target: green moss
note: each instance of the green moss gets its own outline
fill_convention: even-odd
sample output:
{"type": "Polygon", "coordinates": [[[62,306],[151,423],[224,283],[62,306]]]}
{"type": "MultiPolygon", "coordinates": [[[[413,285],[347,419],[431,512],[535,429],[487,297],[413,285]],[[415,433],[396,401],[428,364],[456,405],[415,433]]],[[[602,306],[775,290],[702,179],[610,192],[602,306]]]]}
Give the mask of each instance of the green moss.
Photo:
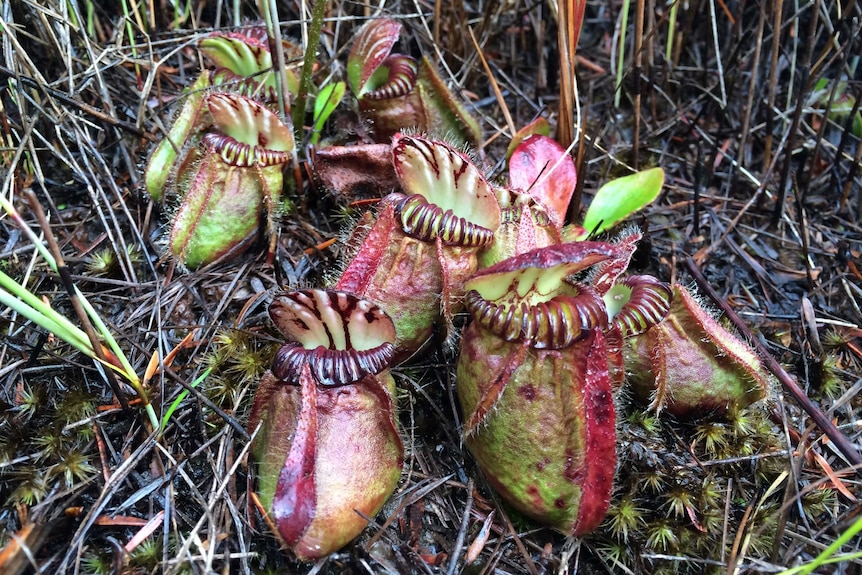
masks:
{"type": "MultiPolygon", "coordinates": [[[[740,410],[732,410],[722,419],[685,423],[666,416],[659,417],[624,403],[620,407],[617,443],[620,462],[616,481],[617,489],[606,520],[594,536],[597,553],[612,572],[659,573],[702,573],[717,569],[696,560],[705,557],[716,560],[730,555],[733,537],[726,537],[724,532],[735,534],[741,527],[745,508],[752,501],[758,501],[759,507],[746,525],[749,548],[769,553],[776,531],[776,511],[782,503],[780,490],[764,502],[759,502],[763,492],[786,467],[786,459],[759,456],[783,450],[780,430],[770,422],[768,409],[759,404],[740,410]],[[644,558],[652,554],[671,555],[679,559],[644,558]],[[729,495],[732,502],[729,515],[726,506],[729,495]]],[[[826,511],[818,502],[829,498],[812,489],[806,496],[811,497],[811,513],[826,511]]]]}
{"type": "Polygon", "coordinates": [[[83,575],[108,575],[112,573],[113,569],[113,565],[111,557],[106,553],[101,552],[88,549],[84,555],[81,562],[81,567],[83,575]]]}
{"type": "Polygon", "coordinates": [[[638,506],[634,498],[630,495],[625,497],[616,505],[609,510],[608,516],[608,520],[610,531],[616,540],[624,542],[628,540],[630,536],[640,531],[645,525],[644,514],[644,510],[638,506]]]}
{"type": "Polygon", "coordinates": [[[18,485],[9,497],[8,503],[14,504],[21,504],[29,506],[35,505],[41,501],[47,496],[50,487],[47,475],[38,467],[30,466],[19,470],[13,474],[10,483],[18,485]]]}
{"type": "Polygon", "coordinates": [[[83,451],[76,449],[71,449],[65,453],[58,463],[50,468],[50,475],[61,479],[67,488],[71,488],[77,481],[84,481],[96,473],[96,469],[90,462],[90,458],[83,451]]]}
{"type": "Polygon", "coordinates": [[[159,565],[162,559],[162,545],[161,538],[155,537],[151,537],[140,544],[131,551],[129,560],[130,566],[155,570],[159,565]]]}
{"type": "Polygon", "coordinates": [[[11,410],[18,413],[21,419],[26,422],[34,416],[41,406],[45,405],[46,399],[44,390],[41,386],[33,387],[25,383],[22,386],[18,394],[18,405],[11,410]]]}
{"type": "Polygon", "coordinates": [[[654,551],[662,553],[672,552],[678,547],[679,541],[678,532],[675,525],[668,521],[656,521],[648,526],[646,533],[647,533],[646,546],[654,551]]]}
{"type": "Polygon", "coordinates": [[[204,363],[212,369],[212,373],[207,379],[202,389],[206,395],[218,405],[226,409],[237,409],[242,402],[250,400],[249,388],[254,385],[268,368],[277,348],[277,344],[265,340],[250,332],[233,329],[221,330],[213,339],[212,347],[205,356],[204,363]]]}
{"type": "Polygon", "coordinates": [[[696,426],[694,434],[695,447],[704,450],[702,451],[712,457],[717,458],[724,454],[728,444],[728,437],[729,433],[725,424],[718,422],[707,422],[696,426]]]}

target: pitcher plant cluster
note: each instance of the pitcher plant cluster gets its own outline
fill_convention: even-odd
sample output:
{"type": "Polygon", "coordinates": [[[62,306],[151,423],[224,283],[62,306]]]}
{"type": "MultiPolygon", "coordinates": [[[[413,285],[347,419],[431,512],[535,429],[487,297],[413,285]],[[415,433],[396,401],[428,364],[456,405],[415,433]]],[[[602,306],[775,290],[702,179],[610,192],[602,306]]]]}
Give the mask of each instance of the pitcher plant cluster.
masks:
{"type": "MultiPolygon", "coordinates": [[[[202,38],[197,48],[212,67],[205,69],[184,95],[183,102],[165,139],[158,144],[145,167],[145,189],[154,201],[164,201],[173,214],[167,237],[168,254],[184,267],[192,269],[236,255],[252,245],[264,227],[272,257],[275,249],[274,217],[291,209],[284,196],[284,169],[296,156],[298,143],[304,139],[278,117],[277,86],[283,76],[285,89],[295,95],[300,85],[300,74],[311,73],[290,66],[276,71],[265,27],[253,27],[241,32],[215,33],[202,38]]],[[[369,136],[377,142],[388,142],[401,127],[447,132],[453,140],[478,146],[481,140],[477,121],[469,115],[426,58],[418,62],[409,56],[390,53],[400,34],[401,25],[391,20],[374,20],[359,33],[348,61],[347,76],[362,118],[373,127],[369,136]]],[[[311,144],[318,143],[321,128],[344,97],[345,83],[332,81],[316,89],[311,144]]],[[[286,40],[281,45],[286,61],[296,60],[300,51],[286,40]]]]}
{"type": "MultiPolygon", "coordinates": [[[[347,241],[349,256],[330,287],[287,292],[275,297],[268,314],[286,339],[257,389],[249,423],[258,480],[257,494],[274,532],[300,560],[314,560],[338,549],[356,537],[398,487],[404,455],[391,368],[422,354],[437,334],[455,335],[457,325],[464,326],[457,340],[456,381],[465,442],[490,485],[517,511],[570,536],[595,530],[608,511],[615,476],[615,395],[624,385],[646,405],[682,416],[705,408],[718,412],[741,408],[764,397],[769,382],[757,356],[705,310],[687,288],[627,272],[641,233],[628,229],[611,242],[592,240],[658,197],[665,176],[656,168],[610,182],[597,191],[582,225],[566,224],[566,213],[578,178],[570,154],[534,124],[517,133],[509,155],[507,182],[491,180],[464,149],[481,141],[478,125],[426,60],[392,53],[402,27],[381,18],[360,29],[348,59],[347,82],[373,142],[316,154],[337,159],[341,171],[376,169],[394,190],[358,220],[347,241]],[[446,133],[447,139],[418,134],[446,133]]],[[[241,34],[217,34],[202,40],[199,48],[215,66],[194,83],[167,138],[157,147],[147,168],[146,183],[154,200],[170,194],[176,207],[167,250],[190,269],[244,249],[265,223],[270,236],[283,189],[282,170],[295,150],[294,135],[271,108],[272,55],[258,31],[241,34]]],[[[333,110],[330,88],[318,110],[333,110]]]]}

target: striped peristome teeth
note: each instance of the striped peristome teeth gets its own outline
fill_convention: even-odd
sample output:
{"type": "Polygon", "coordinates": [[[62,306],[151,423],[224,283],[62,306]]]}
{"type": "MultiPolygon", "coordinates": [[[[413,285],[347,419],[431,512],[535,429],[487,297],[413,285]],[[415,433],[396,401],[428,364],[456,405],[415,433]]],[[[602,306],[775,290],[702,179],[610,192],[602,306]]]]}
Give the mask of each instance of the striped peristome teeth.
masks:
{"type": "Polygon", "coordinates": [[[386,100],[401,97],[410,93],[414,88],[416,83],[417,69],[416,61],[407,55],[390,55],[383,63],[388,73],[385,82],[374,88],[363,93],[361,98],[369,100],[386,100]]]}
{"type": "Polygon", "coordinates": [[[475,321],[484,328],[506,341],[526,343],[536,349],[563,349],[570,346],[584,337],[589,330],[598,329],[605,331],[608,325],[607,316],[602,299],[588,286],[576,285],[577,295],[560,294],[547,301],[530,304],[525,301],[498,303],[486,300],[475,290],[468,292],[465,300],[466,306],[475,321]]]}
{"type": "Polygon", "coordinates": [[[634,275],[619,279],[614,287],[606,293],[604,297],[613,325],[619,328],[624,338],[639,335],[661,322],[667,316],[673,297],[673,293],[670,286],[651,276],[643,275],[634,275]]]}
{"type": "Polygon", "coordinates": [[[419,240],[430,242],[435,240],[439,237],[444,245],[468,247],[482,247],[492,242],[494,236],[493,231],[470,222],[456,215],[451,209],[444,211],[439,207],[428,202],[426,198],[418,193],[410,196],[406,196],[395,205],[395,212],[400,218],[404,233],[419,240]]]}
{"type": "Polygon", "coordinates": [[[299,342],[285,344],[276,355],[273,365],[273,372],[280,380],[293,381],[298,377],[303,363],[309,363],[318,381],[324,385],[346,385],[387,368],[394,354],[395,329],[391,319],[376,305],[349,293],[332,290],[314,289],[291,292],[280,296],[270,305],[269,312],[277,327],[287,336],[299,342]]]}
{"type": "Polygon", "coordinates": [[[203,145],[217,153],[225,163],[232,166],[245,168],[256,167],[266,167],[284,164],[290,161],[290,153],[249,145],[224,134],[216,133],[207,133],[203,139],[203,145]]]}
{"type": "Polygon", "coordinates": [[[352,384],[370,375],[375,375],[388,368],[395,352],[394,343],[386,342],[369,350],[360,351],[351,349],[345,350],[334,350],[320,346],[314,349],[308,349],[296,343],[289,343],[282,346],[276,354],[272,366],[272,372],[279,380],[298,384],[303,364],[308,364],[317,381],[323,386],[335,386],[352,384]]]}

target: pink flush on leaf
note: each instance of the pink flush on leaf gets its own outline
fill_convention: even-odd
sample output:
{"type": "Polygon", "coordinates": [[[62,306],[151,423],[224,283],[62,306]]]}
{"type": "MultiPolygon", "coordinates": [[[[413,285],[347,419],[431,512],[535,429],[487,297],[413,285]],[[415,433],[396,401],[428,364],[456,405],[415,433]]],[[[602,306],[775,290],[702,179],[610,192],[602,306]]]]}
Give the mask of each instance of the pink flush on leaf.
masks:
{"type": "Polygon", "coordinates": [[[559,229],[563,226],[567,210],[577,183],[577,175],[573,160],[563,147],[550,137],[538,134],[534,134],[523,140],[514,150],[509,161],[509,172],[510,188],[528,193],[547,210],[553,224],[559,229]]]}

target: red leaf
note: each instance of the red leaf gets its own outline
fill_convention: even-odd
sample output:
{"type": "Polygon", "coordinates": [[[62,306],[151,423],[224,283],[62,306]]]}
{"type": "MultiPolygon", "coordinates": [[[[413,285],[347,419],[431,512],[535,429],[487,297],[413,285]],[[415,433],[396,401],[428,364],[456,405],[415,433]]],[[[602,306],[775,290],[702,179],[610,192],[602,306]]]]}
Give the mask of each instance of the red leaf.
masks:
{"type": "Polygon", "coordinates": [[[527,192],[546,208],[554,225],[560,228],[563,224],[569,204],[577,182],[577,176],[573,160],[555,140],[542,135],[532,135],[524,140],[513,152],[509,164],[510,187],[527,192]]]}
{"type": "Polygon", "coordinates": [[[585,405],[586,433],[582,490],[575,535],[589,532],[596,528],[604,517],[609,507],[615,468],[615,410],[608,369],[605,340],[600,330],[596,330],[594,338],[586,355],[586,369],[583,393],[585,405]]]}

